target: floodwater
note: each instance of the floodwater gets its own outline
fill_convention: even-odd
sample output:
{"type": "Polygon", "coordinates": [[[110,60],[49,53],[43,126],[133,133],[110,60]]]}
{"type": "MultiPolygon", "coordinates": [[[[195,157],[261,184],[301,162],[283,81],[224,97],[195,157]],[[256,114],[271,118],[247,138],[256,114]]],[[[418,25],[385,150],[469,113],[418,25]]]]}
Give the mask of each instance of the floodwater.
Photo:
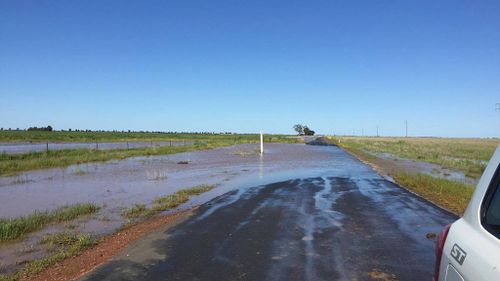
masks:
{"type": "Polygon", "coordinates": [[[0,246],[0,259],[4,268],[14,270],[27,261],[42,255],[45,249],[36,243],[44,234],[59,231],[68,231],[89,232],[95,235],[102,235],[113,232],[127,222],[121,216],[122,210],[135,204],[150,204],[155,197],[171,194],[178,190],[201,184],[218,184],[217,188],[194,198],[180,208],[187,208],[194,204],[202,204],[233,189],[242,190],[249,186],[308,175],[327,169],[340,169],[341,163],[332,157],[330,147],[312,146],[301,144],[266,144],[264,156],[258,154],[258,144],[245,144],[230,147],[162,156],[136,157],[118,161],[110,161],[102,163],[87,163],[61,168],[27,172],[14,176],[0,177],[0,213],[2,218],[12,218],[30,214],[36,211],[52,210],[64,205],[88,202],[92,202],[102,207],[98,215],[75,222],[53,226],[40,232],[29,235],[25,241],[0,246]],[[190,164],[177,164],[186,160],[190,164]]]}
{"type": "Polygon", "coordinates": [[[47,143],[22,143],[18,142],[14,143],[0,143],[0,153],[12,154],[16,154],[32,152],[38,152],[50,150],[79,149],[98,149],[102,150],[117,149],[128,149],[149,147],[168,146],[179,146],[192,144],[195,142],[189,141],[164,141],[160,142],[85,142],[47,143]]]}
{"type": "Polygon", "coordinates": [[[470,178],[460,171],[448,169],[436,164],[420,161],[416,161],[396,156],[392,154],[388,153],[377,153],[375,155],[385,160],[389,160],[394,164],[402,168],[406,171],[423,173],[431,176],[451,180],[456,181],[463,182],[470,185],[477,185],[479,179],[470,178]]]}
{"type": "Polygon", "coordinates": [[[273,174],[272,180],[263,178],[239,185],[241,187],[202,205],[178,225],[157,231],[138,240],[111,260],[80,279],[80,281],[109,280],[309,280],[313,281],[330,280],[431,280],[433,271],[435,240],[427,238],[429,233],[438,233],[445,225],[455,221],[456,217],[392,183],[384,179],[369,167],[338,147],[326,147],[320,150],[311,150],[312,155],[319,151],[330,159],[318,160],[324,166],[320,169],[312,163],[306,164],[298,171],[273,174]]]}

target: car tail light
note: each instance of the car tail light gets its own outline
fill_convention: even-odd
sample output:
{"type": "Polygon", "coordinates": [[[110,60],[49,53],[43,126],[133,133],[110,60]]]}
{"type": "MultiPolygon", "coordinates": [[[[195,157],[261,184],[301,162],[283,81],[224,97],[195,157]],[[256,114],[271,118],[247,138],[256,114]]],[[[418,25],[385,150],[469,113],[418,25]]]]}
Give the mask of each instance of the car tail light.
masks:
{"type": "Polygon", "coordinates": [[[439,281],[439,275],[441,262],[443,251],[443,250],[447,236],[451,226],[451,224],[449,224],[443,228],[438,237],[435,252],[436,257],[435,262],[435,269],[433,279],[433,281],[439,281]]]}

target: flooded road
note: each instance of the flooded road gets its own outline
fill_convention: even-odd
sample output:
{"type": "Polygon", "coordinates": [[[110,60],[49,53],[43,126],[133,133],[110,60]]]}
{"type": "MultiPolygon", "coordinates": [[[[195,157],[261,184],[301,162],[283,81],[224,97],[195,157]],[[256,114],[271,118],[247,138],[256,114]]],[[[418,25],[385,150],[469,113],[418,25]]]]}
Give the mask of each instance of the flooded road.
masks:
{"type": "Polygon", "coordinates": [[[29,234],[25,239],[10,243],[0,244],[0,273],[9,273],[20,268],[29,261],[43,256],[46,252],[46,248],[38,242],[46,234],[57,232],[90,233],[95,238],[114,232],[129,221],[122,215],[122,211],[136,204],[151,206],[154,198],[171,194],[179,190],[203,184],[218,185],[215,189],[190,199],[186,204],[181,205],[179,209],[184,209],[204,203],[216,197],[235,189],[241,192],[255,184],[269,183],[332,166],[335,161],[326,147],[317,147],[300,144],[274,144],[270,143],[265,146],[266,152],[263,158],[258,152],[258,144],[245,144],[211,150],[190,152],[161,156],[134,157],[118,161],[114,160],[100,163],[86,163],[60,168],[25,172],[15,176],[0,177],[0,218],[12,218],[28,215],[38,211],[53,210],[61,206],[89,202],[95,204],[101,208],[98,214],[63,224],[52,225],[39,231],[29,234]]]}
{"type": "Polygon", "coordinates": [[[305,161],[294,169],[278,172],[273,172],[264,168],[260,172],[235,183],[236,189],[205,203],[189,218],[172,228],[156,232],[141,239],[111,261],[80,280],[359,280],[430,280],[433,270],[435,241],[426,238],[426,234],[439,232],[443,226],[455,220],[455,216],[444,211],[382,178],[367,166],[337,147],[309,148],[311,153],[320,152],[326,159],[318,160],[319,165],[305,161]]]}
{"type": "Polygon", "coordinates": [[[90,142],[84,142],[50,143],[0,143],[0,153],[13,154],[18,154],[32,152],[41,152],[49,150],[80,149],[97,149],[101,150],[118,149],[128,149],[149,147],[168,146],[175,146],[190,145],[195,142],[190,141],[164,141],[160,142],[90,142]]]}

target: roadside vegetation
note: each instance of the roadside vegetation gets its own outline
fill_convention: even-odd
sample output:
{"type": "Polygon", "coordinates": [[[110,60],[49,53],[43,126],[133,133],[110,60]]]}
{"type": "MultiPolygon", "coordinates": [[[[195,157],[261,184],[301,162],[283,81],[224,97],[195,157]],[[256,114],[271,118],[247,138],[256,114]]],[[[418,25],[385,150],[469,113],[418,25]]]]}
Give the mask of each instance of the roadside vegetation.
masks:
{"type": "Polygon", "coordinates": [[[479,178],[484,170],[489,160],[500,143],[500,139],[465,139],[443,138],[389,138],[367,137],[336,137],[336,139],[340,139],[342,147],[349,149],[359,149],[372,154],[388,153],[395,156],[417,161],[427,162],[439,165],[443,167],[464,172],[465,175],[472,178],[479,178]]]}
{"type": "Polygon", "coordinates": [[[415,174],[403,172],[397,172],[391,175],[395,181],[403,186],[429,200],[457,214],[463,214],[471,198],[474,188],[475,187],[460,182],[443,179],[420,173],[415,174]]]}
{"type": "Polygon", "coordinates": [[[187,202],[191,196],[198,195],[211,190],[217,186],[215,185],[211,185],[203,184],[186,189],[182,189],[172,194],[161,197],[158,197],[153,200],[153,206],[149,208],[144,204],[137,204],[130,208],[123,210],[122,215],[127,218],[132,219],[142,217],[149,217],[157,214],[161,212],[176,208],[182,204],[187,202]]]}
{"type": "MultiPolygon", "coordinates": [[[[56,150],[45,152],[34,152],[22,154],[0,154],[0,176],[11,175],[21,172],[30,170],[63,167],[75,164],[113,160],[119,160],[131,157],[140,156],[165,155],[191,151],[209,149],[245,143],[256,143],[259,139],[257,135],[216,135],[212,136],[202,135],[206,138],[198,141],[191,145],[179,146],[163,146],[126,149],[101,150],[89,149],[78,149],[56,150]]],[[[300,140],[294,137],[278,135],[269,135],[265,137],[265,142],[275,142],[296,143],[300,140]]],[[[36,133],[55,133],[53,132],[42,132],[36,131],[36,133]]]]}
{"type": "Polygon", "coordinates": [[[0,281],[16,281],[25,277],[31,276],[42,271],[48,267],[64,260],[67,258],[77,255],[97,244],[96,240],[91,238],[89,234],[80,235],[68,233],[60,233],[48,235],[41,239],[40,244],[48,244],[51,254],[46,257],[29,262],[23,269],[12,274],[4,275],[0,273],[0,281]]]}
{"type": "Polygon", "coordinates": [[[459,215],[463,213],[474,191],[474,187],[463,182],[440,178],[425,174],[408,172],[396,165],[386,165],[387,161],[382,160],[381,153],[388,153],[396,157],[436,164],[449,169],[461,171],[467,176],[476,179],[480,177],[495,149],[500,143],[499,139],[462,139],[440,138],[392,138],[358,137],[329,137],[340,146],[361,159],[375,166],[380,171],[389,175],[399,184],[429,200],[459,215]]]}
{"type": "MultiPolygon", "coordinates": [[[[68,258],[78,255],[98,244],[99,241],[87,234],[78,234],[70,232],[60,232],[46,235],[40,239],[38,243],[47,247],[48,251],[48,256],[28,262],[22,269],[9,274],[0,274],[0,281],[17,281],[37,274],[49,267],[68,258]]],[[[8,220],[0,220],[0,242],[4,241],[8,241],[20,238],[31,232],[35,231],[52,222],[63,222],[71,220],[83,215],[95,213],[99,208],[92,204],[78,204],[60,208],[50,212],[42,212],[19,218],[8,220]]],[[[203,184],[189,188],[180,190],[172,194],[153,199],[153,206],[149,208],[142,204],[138,204],[121,212],[124,217],[130,219],[144,219],[168,210],[173,209],[188,201],[190,197],[212,190],[216,185],[203,184]]]]}
{"type": "Polygon", "coordinates": [[[0,219],[0,243],[2,242],[14,240],[21,238],[28,234],[40,229],[45,226],[51,223],[57,223],[70,221],[84,215],[92,214],[98,211],[100,209],[95,204],[88,203],[60,207],[52,211],[36,212],[30,215],[20,217],[11,219],[0,219]]]}

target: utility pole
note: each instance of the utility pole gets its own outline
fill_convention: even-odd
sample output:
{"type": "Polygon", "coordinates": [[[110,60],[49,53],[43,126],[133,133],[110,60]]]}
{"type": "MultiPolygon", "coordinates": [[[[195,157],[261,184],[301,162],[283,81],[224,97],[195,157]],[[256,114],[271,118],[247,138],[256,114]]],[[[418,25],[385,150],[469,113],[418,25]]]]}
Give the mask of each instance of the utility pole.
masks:
{"type": "Polygon", "coordinates": [[[407,139],[408,136],[408,122],[409,121],[405,120],[405,128],[406,134],[405,135],[407,139]]]}
{"type": "Polygon", "coordinates": [[[364,136],[364,128],[362,128],[362,136],[364,136]]]}
{"type": "Polygon", "coordinates": [[[377,124],[376,129],[376,136],[379,137],[379,128],[377,124]]]}

